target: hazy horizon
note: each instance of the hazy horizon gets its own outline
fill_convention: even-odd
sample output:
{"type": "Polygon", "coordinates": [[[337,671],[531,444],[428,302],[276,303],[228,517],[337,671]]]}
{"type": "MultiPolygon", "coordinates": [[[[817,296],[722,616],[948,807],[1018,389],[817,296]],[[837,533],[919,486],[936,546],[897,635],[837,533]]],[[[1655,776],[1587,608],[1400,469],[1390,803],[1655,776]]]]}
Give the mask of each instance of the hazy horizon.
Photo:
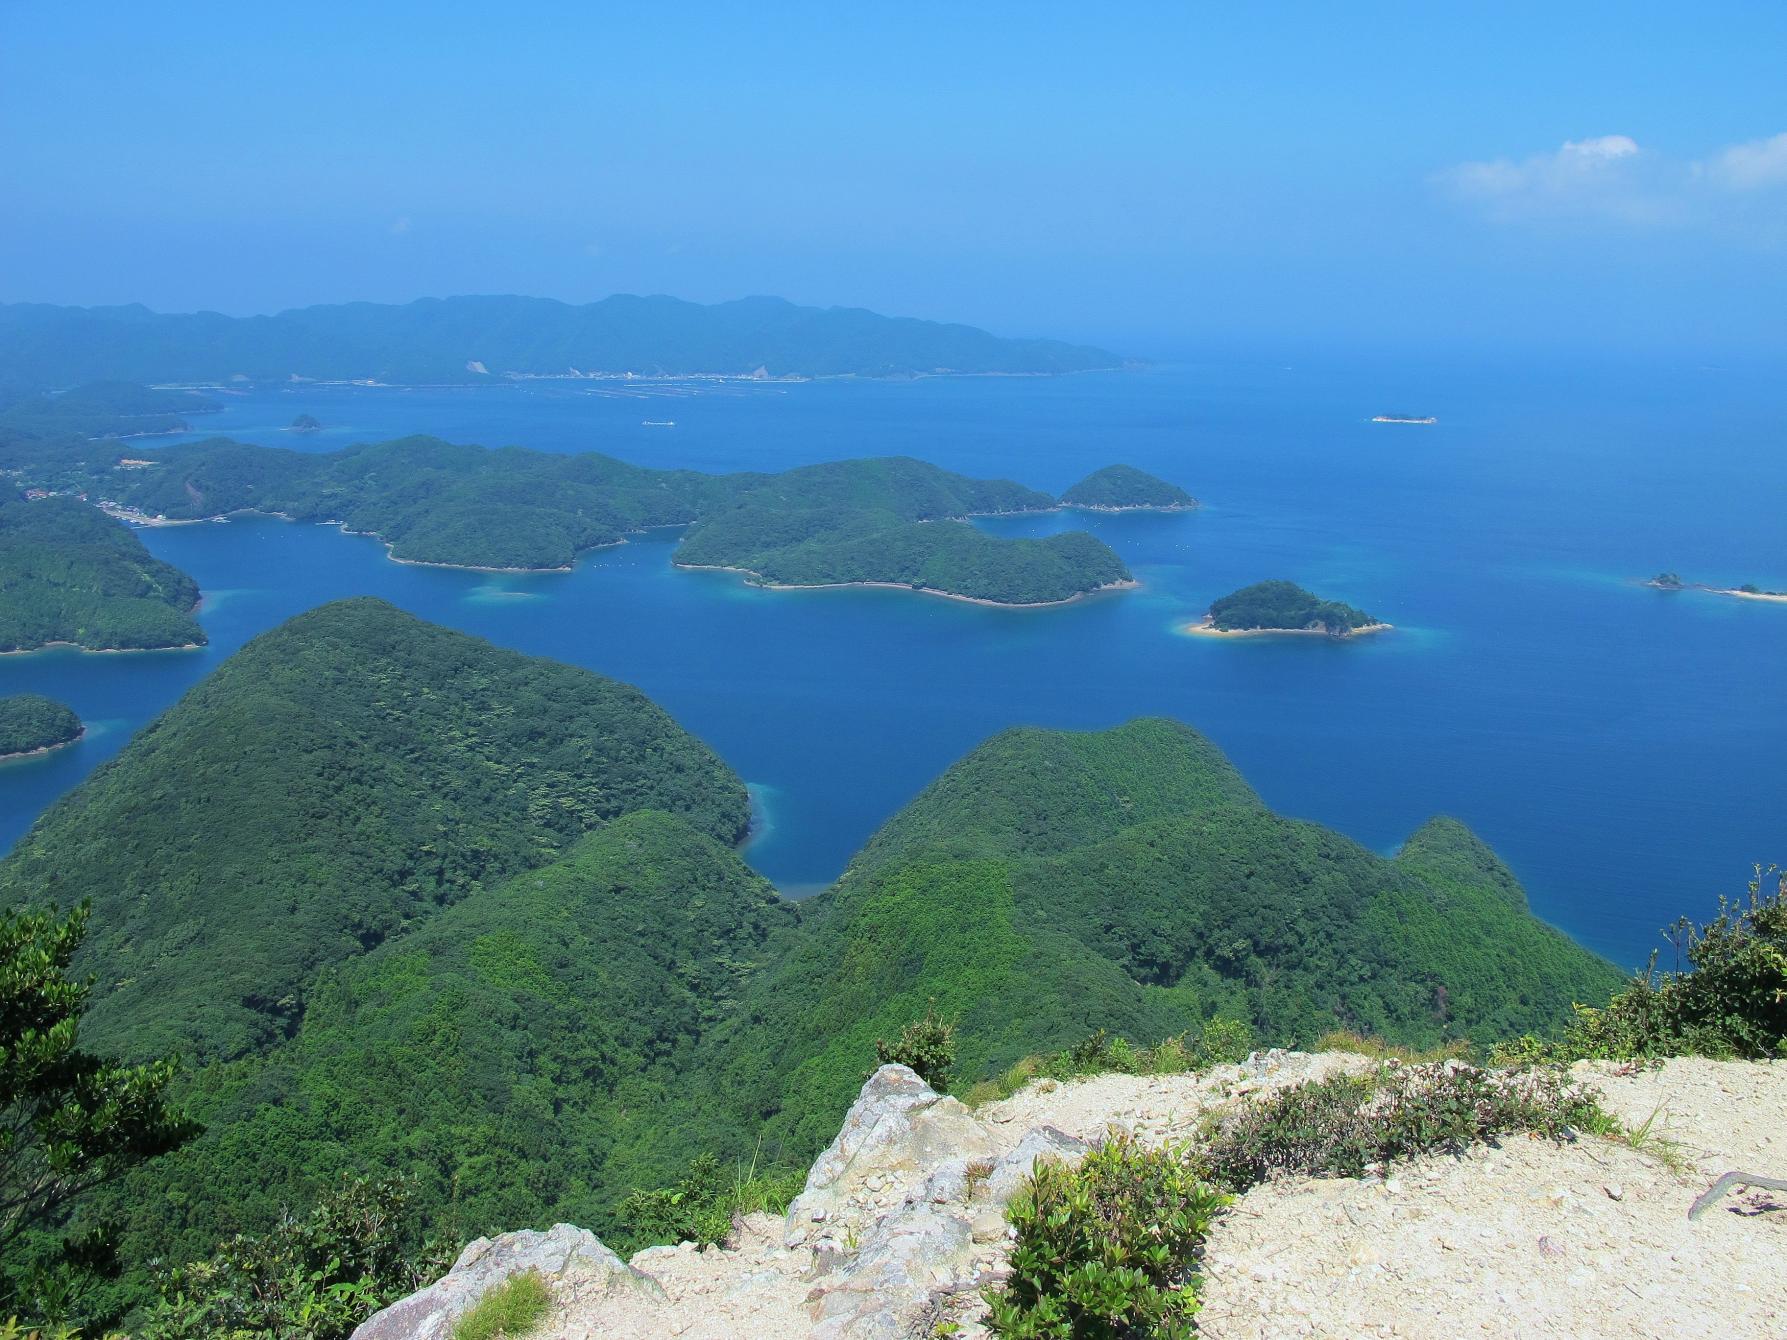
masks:
{"type": "Polygon", "coordinates": [[[874,17],[778,6],[774,25],[719,7],[694,7],[676,23],[539,3],[496,21],[399,2],[370,12],[333,3],[242,12],[203,0],[176,10],[0,4],[0,154],[10,198],[0,229],[0,300],[252,314],[325,303],[514,292],[582,303],[620,292],[661,293],[709,304],[755,293],[1099,345],[1146,357],[1289,343],[1781,355],[1787,344],[1787,112],[1779,100],[1787,11],[1613,4],[1438,12],[1403,4],[1200,15],[1144,5],[1115,22],[1055,8],[910,9],[874,17]]]}

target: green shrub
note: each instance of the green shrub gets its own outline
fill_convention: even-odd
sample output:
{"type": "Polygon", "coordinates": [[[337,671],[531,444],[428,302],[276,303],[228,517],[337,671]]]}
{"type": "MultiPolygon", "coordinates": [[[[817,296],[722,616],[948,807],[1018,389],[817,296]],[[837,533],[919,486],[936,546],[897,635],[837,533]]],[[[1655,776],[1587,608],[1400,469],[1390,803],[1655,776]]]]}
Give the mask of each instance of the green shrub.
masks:
{"type": "Polygon", "coordinates": [[[1432,1152],[1455,1152],[1509,1133],[1523,1132],[1555,1139],[1566,1139],[1574,1127],[1600,1127],[1600,1111],[1592,1098],[1570,1087],[1561,1072],[1545,1069],[1526,1072],[1489,1071],[1453,1062],[1427,1066],[1389,1066],[1369,1075],[1339,1075],[1290,1087],[1262,1101],[1244,1104],[1217,1122],[1198,1162],[1210,1181],[1231,1191],[1242,1191],[1278,1173],[1356,1177],[1389,1162],[1432,1152]]]}
{"type": "Polygon", "coordinates": [[[905,1026],[899,1038],[893,1044],[879,1039],[875,1045],[879,1065],[898,1064],[909,1067],[938,1093],[948,1093],[951,1068],[956,1060],[955,1025],[937,1014],[934,1000],[928,1006],[924,1017],[905,1026]]]}
{"type": "Polygon", "coordinates": [[[692,1161],[683,1177],[673,1187],[632,1191],[617,1207],[617,1217],[622,1227],[617,1242],[628,1253],[646,1246],[690,1241],[702,1244],[725,1242],[737,1216],[761,1212],[780,1214],[804,1185],[804,1174],[794,1170],[759,1171],[755,1162],[728,1176],[712,1154],[702,1154],[692,1161]]]}
{"type": "Polygon", "coordinates": [[[510,1340],[530,1334],[545,1317],[551,1306],[550,1291],[538,1271],[530,1270],[511,1277],[498,1287],[490,1290],[456,1322],[451,1340],[510,1340]]]}
{"type": "MultiPolygon", "coordinates": [[[[58,1324],[54,1324],[42,1329],[35,1326],[24,1326],[14,1317],[0,1321],[0,1340],[83,1340],[81,1331],[58,1324]]],[[[130,1340],[120,1332],[109,1332],[103,1340],[130,1340]]]]}
{"type": "Polygon", "coordinates": [[[1493,1048],[1491,1061],[1505,1066],[1540,1059],[1562,1063],[1585,1059],[1640,1060],[1686,1055],[1750,1059],[1787,1056],[1787,876],[1777,867],[1756,867],[1744,903],[1722,900],[1718,917],[1703,926],[1684,919],[1671,930],[1689,965],[1688,971],[1656,974],[1655,962],[1601,1008],[1578,1006],[1562,1041],[1552,1045],[1526,1036],[1493,1048]]]}
{"type": "Polygon", "coordinates": [[[301,1337],[305,1340],[343,1340],[362,1319],[443,1272],[448,1263],[444,1253],[414,1243],[411,1187],[399,1179],[348,1178],[323,1197],[306,1217],[288,1216],[264,1236],[240,1235],[221,1245],[210,1258],[176,1269],[162,1284],[162,1292],[142,1330],[143,1340],[246,1340],[250,1337],[301,1337]]]}
{"type": "Polygon", "coordinates": [[[1225,1198],[1200,1182],[1182,1150],[1152,1149],[1121,1136],[1091,1152],[1077,1168],[1042,1162],[1007,1212],[1016,1234],[1006,1282],[986,1294],[993,1333],[1016,1340],[1110,1340],[1143,1335],[1175,1340],[1192,1335],[1192,1318],[1197,1309],[1195,1253],[1225,1198]]]}

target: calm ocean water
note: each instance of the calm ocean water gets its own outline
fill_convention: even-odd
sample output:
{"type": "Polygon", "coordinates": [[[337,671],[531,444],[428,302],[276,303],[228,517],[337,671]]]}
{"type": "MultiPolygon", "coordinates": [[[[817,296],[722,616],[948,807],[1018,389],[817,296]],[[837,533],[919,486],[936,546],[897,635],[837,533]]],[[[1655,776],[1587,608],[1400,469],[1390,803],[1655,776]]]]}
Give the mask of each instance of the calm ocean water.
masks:
{"type": "Polygon", "coordinates": [[[374,541],[267,519],[149,531],[147,545],[200,580],[211,646],[202,652],[90,657],[64,651],[0,659],[0,694],[34,689],[69,701],[91,725],[85,741],[49,757],[0,765],[0,844],[10,845],[42,811],[250,636],[326,599],[375,593],[431,620],[634,682],[710,743],[754,786],[764,821],[749,860],[790,893],[826,883],[879,824],[946,765],[992,732],[1016,723],[1095,728],[1144,713],[1178,716],[1215,738],[1278,811],[1322,821],[1387,854],[1432,813],[1468,821],[1516,869],[1539,914],[1627,966],[1643,961],[1666,923],[1741,890],[1753,861],[1787,860],[1782,820],[1787,606],[1641,588],[1634,580],[1669,567],[1692,579],[1787,589],[1778,518],[1787,492],[1787,384],[1715,368],[1278,367],[1253,364],[1074,377],[594,389],[553,384],[454,391],[307,388],[236,395],[204,430],[316,451],[411,432],[560,451],[599,449],[641,463],[724,471],[896,452],[1057,491],[1099,464],[1124,460],[1183,484],[1207,504],[1198,514],[1056,517],[988,523],[1014,534],[1085,525],[1123,554],[1145,587],[1053,611],[1000,611],[889,591],[758,592],[725,575],[672,571],[669,534],[588,555],[570,575],[496,576],[393,565],[374,541]],[[1390,619],[1396,632],[1345,646],[1307,638],[1220,643],[1176,633],[1217,595],[1263,577],[1287,577],[1390,619]],[[1380,411],[1438,415],[1435,427],[1370,425],[1380,411]],[[280,430],[303,411],[329,430],[298,440],[280,430]]]}

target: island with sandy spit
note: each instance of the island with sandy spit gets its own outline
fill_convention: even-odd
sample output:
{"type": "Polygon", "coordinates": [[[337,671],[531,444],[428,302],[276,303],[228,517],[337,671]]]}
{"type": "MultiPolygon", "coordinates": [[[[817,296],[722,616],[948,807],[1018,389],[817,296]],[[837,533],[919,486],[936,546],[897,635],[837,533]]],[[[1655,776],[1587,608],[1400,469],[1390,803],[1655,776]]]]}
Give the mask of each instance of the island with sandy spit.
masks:
{"type": "Polygon", "coordinates": [[[1113,464],[1092,473],[1062,494],[1059,500],[1063,506],[1078,510],[1114,512],[1138,510],[1159,511],[1183,511],[1196,509],[1198,501],[1182,488],[1128,465],[1113,464]]]}
{"type": "Polygon", "coordinates": [[[84,732],[83,723],[74,711],[62,703],[41,695],[26,693],[0,697],[0,761],[49,752],[78,740],[84,732]]]}
{"type": "Polygon", "coordinates": [[[1787,592],[1767,590],[1751,582],[1733,587],[1721,587],[1703,583],[1685,581],[1680,575],[1672,571],[1658,573],[1643,584],[1654,589],[1671,592],[1689,590],[1743,599],[1780,603],[1787,603],[1787,592]]]}
{"type": "Polygon", "coordinates": [[[1187,625],[1183,631],[1200,636],[1237,637],[1268,635],[1309,635],[1340,639],[1389,630],[1392,626],[1353,606],[1319,597],[1287,580],[1270,580],[1247,586],[1214,602],[1200,624],[1187,625]]]}

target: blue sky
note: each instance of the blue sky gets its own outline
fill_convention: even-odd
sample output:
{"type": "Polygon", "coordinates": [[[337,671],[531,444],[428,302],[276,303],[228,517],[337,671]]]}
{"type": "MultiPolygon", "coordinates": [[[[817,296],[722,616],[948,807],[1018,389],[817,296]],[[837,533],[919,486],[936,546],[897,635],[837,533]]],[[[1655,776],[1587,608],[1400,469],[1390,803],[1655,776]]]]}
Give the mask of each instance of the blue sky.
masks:
{"type": "Polygon", "coordinates": [[[0,299],[253,312],[323,301],[511,291],[585,301],[615,291],[666,292],[705,301],[758,292],[1105,342],[1140,353],[1298,342],[1787,354],[1787,5],[1574,4],[1066,5],[691,5],[133,4],[0,1],[0,299]]]}

